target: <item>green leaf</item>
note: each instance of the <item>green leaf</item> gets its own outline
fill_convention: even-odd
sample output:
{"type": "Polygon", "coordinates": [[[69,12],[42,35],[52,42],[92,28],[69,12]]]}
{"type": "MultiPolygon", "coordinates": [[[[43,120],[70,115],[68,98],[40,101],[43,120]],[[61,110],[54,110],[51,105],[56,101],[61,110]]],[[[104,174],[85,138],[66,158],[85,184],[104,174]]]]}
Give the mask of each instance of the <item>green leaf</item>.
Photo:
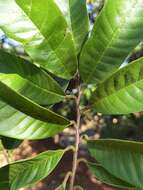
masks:
{"type": "Polygon", "coordinates": [[[63,13],[67,21],[69,28],[70,32],[72,33],[74,42],[77,52],[78,53],[79,53],[87,35],[89,30],[89,23],[87,11],[86,6],[86,0],[55,0],[55,1],[63,13]]]}
{"type": "Polygon", "coordinates": [[[104,7],[98,17],[90,37],[85,45],[81,54],[80,61],[80,70],[82,78],[86,83],[95,83],[102,82],[114,73],[117,69],[123,62],[129,54],[143,39],[143,10],[142,12],[143,0],[107,0],[104,7]]]}
{"type": "Polygon", "coordinates": [[[94,175],[95,175],[97,179],[106,184],[112,186],[119,188],[133,189],[131,188],[133,188],[132,185],[129,184],[123,181],[118,178],[117,178],[110,173],[101,166],[102,165],[90,163],[88,164],[90,169],[94,175]]]}
{"type": "Polygon", "coordinates": [[[27,61],[19,57],[14,56],[7,53],[1,50],[0,51],[0,80],[14,90],[27,97],[39,104],[42,105],[49,105],[63,100],[64,98],[64,93],[58,84],[46,73],[39,68],[27,61]]]}
{"type": "Polygon", "coordinates": [[[102,140],[88,141],[88,147],[92,156],[99,162],[101,166],[107,170],[107,172],[108,172],[117,178],[118,178],[126,182],[139,189],[143,189],[143,167],[142,163],[143,159],[143,143],[130,141],[129,141],[106,139],[107,140],[102,140]]]}
{"type": "Polygon", "coordinates": [[[47,1],[43,0],[41,1],[33,0],[32,3],[28,0],[16,0],[16,2],[13,0],[6,0],[0,2],[0,11],[1,9],[0,16],[1,20],[0,21],[0,28],[5,32],[7,36],[18,41],[18,42],[22,43],[26,51],[32,59],[42,67],[55,74],[61,77],[69,79],[74,75],[76,71],[77,63],[74,45],[71,34],[68,30],[68,26],[61,12],[54,1],[54,0],[47,1]]]}
{"type": "MultiPolygon", "coordinates": [[[[58,124],[68,125],[69,123],[69,121],[61,116],[58,115],[50,110],[43,107],[33,102],[27,98],[23,96],[11,89],[3,83],[0,80],[0,90],[1,88],[0,95],[0,100],[2,100],[16,109],[36,119],[46,122],[50,122],[58,124]]],[[[3,108],[4,104],[1,108],[1,109],[3,108]]]]}
{"type": "Polygon", "coordinates": [[[14,149],[18,147],[19,147],[19,146],[23,141],[16,139],[5,137],[1,137],[2,144],[4,148],[9,150],[14,149]]]}
{"type": "Polygon", "coordinates": [[[65,128],[70,125],[70,122],[66,119],[61,116],[58,115],[50,110],[43,107],[33,102],[29,99],[21,95],[15,91],[11,89],[6,85],[0,81],[0,131],[0,135],[5,136],[6,136],[18,139],[40,139],[55,135],[56,133],[60,132],[65,128]]]}
{"type": "Polygon", "coordinates": [[[3,146],[0,138],[0,151],[4,150],[3,149],[3,146]]]}
{"type": "Polygon", "coordinates": [[[36,183],[44,178],[50,174],[55,168],[61,159],[63,155],[65,152],[65,150],[59,150],[55,151],[48,151],[40,154],[34,158],[27,160],[19,161],[8,165],[4,167],[0,168],[0,189],[5,190],[17,190],[23,187],[35,184],[36,183]]]}
{"type": "Polygon", "coordinates": [[[93,103],[93,107],[94,107],[96,111],[101,112],[105,114],[127,114],[129,113],[143,111],[143,62],[143,58],[140,58],[123,68],[118,71],[114,74],[108,79],[104,82],[100,84],[99,85],[97,89],[93,95],[91,102],[93,103]]]}
{"type": "Polygon", "coordinates": [[[1,135],[13,138],[22,139],[30,139],[28,140],[42,139],[54,136],[56,134],[63,131],[69,124],[66,121],[65,124],[60,124],[56,118],[54,122],[51,121],[47,122],[40,121],[42,120],[35,119],[17,110],[1,101],[0,102],[0,135],[1,135]]]}
{"type": "Polygon", "coordinates": [[[1,82],[0,83],[0,117],[0,135],[6,136],[19,139],[27,138],[28,139],[39,139],[48,137],[56,134],[56,133],[61,131],[69,125],[70,123],[68,120],[47,109],[42,107],[16,92],[11,89],[7,86],[1,82]]]}

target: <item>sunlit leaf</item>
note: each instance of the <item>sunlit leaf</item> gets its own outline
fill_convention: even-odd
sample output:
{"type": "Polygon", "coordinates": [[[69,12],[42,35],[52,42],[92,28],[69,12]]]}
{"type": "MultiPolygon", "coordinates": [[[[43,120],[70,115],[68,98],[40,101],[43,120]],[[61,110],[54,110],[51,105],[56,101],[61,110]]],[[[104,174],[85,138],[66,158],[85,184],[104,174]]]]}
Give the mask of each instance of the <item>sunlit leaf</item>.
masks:
{"type": "Polygon", "coordinates": [[[93,94],[91,102],[93,103],[93,107],[94,107],[96,111],[101,112],[105,114],[127,114],[129,113],[143,111],[143,58],[141,58],[121,69],[115,73],[108,79],[104,82],[98,86],[97,90],[93,94]]]}
{"type": "Polygon", "coordinates": [[[58,76],[69,79],[74,75],[76,71],[77,63],[74,45],[71,34],[68,30],[68,27],[65,19],[61,12],[54,1],[54,0],[47,1],[43,0],[41,1],[33,0],[32,2],[25,0],[10,0],[0,1],[0,27],[6,34],[9,37],[16,40],[21,43],[26,51],[33,60],[44,68],[58,76]]]}
{"type": "Polygon", "coordinates": [[[44,152],[40,154],[34,158],[27,160],[18,161],[0,168],[0,189],[5,190],[17,190],[23,187],[35,184],[36,183],[44,178],[50,174],[54,169],[57,165],[61,159],[65,151],[63,150],[58,150],[56,151],[50,151],[44,152]]]}
{"type": "Polygon", "coordinates": [[[86,0],[55,0],[56,4],[57,3],[64,15],[68,24],[69,29],[73,36],[74,43],[77,51],[77,53],[79,53],[84,42],[87,36],[89,29],[89,24],[87,12],[86,5],[86,0]]]}
{"type": "Polygon", "coordinates": [[[1,50],[0,51],[0,80],[14,90],[27,97],[39,104],[42,105],[49,105],[63,100],[64,98],[64,93],[58,84],[46,73],[39,68],[27,61],[19,57],[11,55],[1,50]]]}
{"type": "Polygon", "coordinates": [[[102,82],[114,73],[119,67],[127,57],[132,50],[143,40],[143,9],[142,11],[143,4],[143,0],[106,0],[104,7],[96,20],[93,30],[89,39],[86,43],[81,54],[80,61],[80,70],[82,78],[86,83],[95,83],[102,82]]]}

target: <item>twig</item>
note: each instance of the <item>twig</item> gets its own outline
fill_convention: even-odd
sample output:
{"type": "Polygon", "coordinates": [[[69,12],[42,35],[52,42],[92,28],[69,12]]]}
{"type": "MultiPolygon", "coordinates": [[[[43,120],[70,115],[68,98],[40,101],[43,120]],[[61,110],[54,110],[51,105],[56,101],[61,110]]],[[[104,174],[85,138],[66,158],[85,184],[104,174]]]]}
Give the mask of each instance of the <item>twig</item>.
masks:
{"type": "MultiPolygon", "coordinates": [[[[75,178],[77,169],[78,161],[77,162],[78,158],[78,154],[80,139],[80,131],[79,133],[80,123],[81,116],[80,109],[80,104],[81,96],[82,92],[81,94],[81,88],[79,84],[78,91],[78,96],[77,96],[75,101],[76,103],[76,107],[77,117],[76,122],[75,126],[74,124],[76,133],[75,140],[75,149],[73,157],[73,161],[72,172],[70,183],[69,190],[73,190],[74,186],[75,178]]],[[[79,81],[79,78],[78,79],[79,81]]]]}

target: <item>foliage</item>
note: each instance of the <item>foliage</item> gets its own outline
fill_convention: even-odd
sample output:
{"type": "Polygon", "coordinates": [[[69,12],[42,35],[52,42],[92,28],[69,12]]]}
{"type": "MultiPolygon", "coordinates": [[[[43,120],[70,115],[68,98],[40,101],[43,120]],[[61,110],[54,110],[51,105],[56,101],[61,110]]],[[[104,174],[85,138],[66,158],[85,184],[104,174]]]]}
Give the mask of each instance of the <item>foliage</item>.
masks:
{"type": "Polygon", "coordinates": [[[12,189],[12,190],[21,188],[21,187],[33,184],[38,181],[42,179],[52,172],[62,157],[64,153],[64,150],[59,150],[57,151],[50,151],[39,154],[39,155],[32,159],[20,161],[10,164],[1,168],[0,169],[0,180],[1,178],[0,184],[0,188],[4,190],[12,189]],[[24,177],[23,175],[24,173],[24,177]]]}
{"type": "MultiPolygon", "coordinates": [[[[70,176],[70,182],[68,184],[69,174],[57,189],[66,189],[69,185],[69,190],[74,190],[74,185],[76,172],[78,165],[78,155],[80,140],[80,127],[83,111],[88,105],[88,109],[105,114],[115,115],[127,114],[140,111],[143,111],[143,58],[138,59],[129,64],[132,59],[131,53],[142,45],[143,21],[143,0],[109,0],[105,1],[104,6],[97,17],[97,11],[88,4],[89,15],[94,28],[90,27],[86,4],[85,0],[43,0],[39,1],[35,0],[31,2],[27,0],[5,0],[0,2],[0,28],[5,34],[9,38],[13,40],[23,48],[25,54],[19,54],[14,51],[6,52],[3,46],[0,50],[0,129],[1,141],[5,149],[12,149],[16,147],[25,139],[31,140],[44,139],[53,136],[61,132],[68,127],[75,127],[76,144],[72,147],[73,153],[73,167],[70,176]],[[57,106],[62,102],[73,117],[75,112],[74,123],[71,118],[66,118],[57,113],[57,106]],[[75,104],[76,110],[70,110],[70,104],[75,104]],[[86,104],[83,99],[86,95],[86,104]]],[[[86,140],[87,146],[91,155],[98,162],[88,163],[89,168],[98,179],[105,183],[120,188],[143,189],[142,175],[143,143],[124,140],[100,139],[102,140],[86,140]]],[[[33,158],[8,164],[0,169],[0,189],[7,190],[16,190],[22,187],[33,185],[51,173],[68,149],[52,151],[44,152],[33,158]]]]}

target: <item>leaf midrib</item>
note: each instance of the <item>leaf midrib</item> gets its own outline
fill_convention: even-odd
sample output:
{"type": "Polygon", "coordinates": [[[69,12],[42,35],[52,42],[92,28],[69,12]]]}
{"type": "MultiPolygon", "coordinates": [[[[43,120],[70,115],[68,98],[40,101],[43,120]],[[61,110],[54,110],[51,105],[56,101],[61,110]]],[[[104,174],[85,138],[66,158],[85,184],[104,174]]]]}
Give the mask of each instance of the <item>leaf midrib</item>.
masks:
{"type": "MultiPolygon", "coordinates": [[[[93,75],[97,68],[97,67],[102,60],[102,59],[110,47],[113,47],[111,45],[112,43],[120,33],[122,31],[122,27],[127,24],[125,20],[127,19],[124,19],[124,23],[122,20],[119,26],[118,24],[118,27],[114,30],[113,35],[110,42],[108,43],[105,49],[101,55],[99,59],[96,63],[95,67],[92,71],[88,76],[86,80],[86,82],[90,81],[91,78],[92,80],[92,75],[93,75]]],[[[130,13],[132,10],[132,9],[128,12],[130,13]]],[[[128,15],[127,12],[126,14],[128,15]]],[[[105,7],[104,8],[105,10],[105,7]]],[[[98,18],[99,20],[99,17],[98,18]]]]}
{"type": "MultiPolygon", "coordinates": [[[[43,35],[40,30],[37,26],[31,19],[29,16],[30,12],[28,15],[16,2],[16,4],[21,11],[21,13],[26,15],[28,18],[38,31],[41,36],[42,38],[43,36],[43,38],[47,43],[50,37],[47,39],[46,36],[43,35]]],[[[57,56],[57,54],[53,49],[50,44],[50,47],[51,49],[58,59],[61,65],[62,65],[69,76],[71,75],[67,68],[66,69],[66,65],[61,63],[64,63],[61,61],[59,56],[57,56]]],[[[66,24],[67,24],[66,20],[64,19],[66,24]]],[[[62,41],[63,43],[64,38],[62,41]]],[[[61,14],[63,15],[62,12],[61,14]]],[[[65,37],[67,34],[66,32],[66,34],[65,37]]],[[[31,1],[32,3],[32,0],[31,1]]],[[[31,8],[32,10],[32,7],[31,8]]]]}
{"type": "MultiPolygon", "coordinates": [[[[135,155],[137,158],[138,156],[143,154],[143,152],[141,153],[142,152],[138,152],[134,150],[133,154],[131,151],[130,151],[126,149],[124,150],[120,149],[117,150],[119,151],[120,150],[121,154],[122,153],[124,152],[128,154],[135,155]]],[[[99,146],[97,149],[100,147],[100,150],[105,151],[107,151],[107,152],[104,153],[106,154],[110,154],[109,150],[108,152],[107,150],[107,148],[105,144],[103,146],[99,146]]],[[[103,161],[101,164],[103,167],[104,168],[111,174],[113,175],[113,172],[112,174],[110,170],[106,165],[106,163],[105,165],[103,161]]],[[[108,146],[108,150],[110,149],[111,150],[111,154],[115,154],[116,151],[115,148],[109,147],[111,146],[108,146]]],[[[121,180],[123,180],[123,178],[121,178],[118,174],[117,176],[114,172],[115,177],[121,180]]],[[[130,181],[125,181],[128,183],[132,185],[133,186],[135,186],[135,184],[134,184],[130,181]]],[[[100,162],[95,154],[95,152],[94,153],[94,158],[96,156],[97,161],[100,162]]],[[[94,148],[93,151],[96,151],[95,150],[94,148]]],[[[123,159],[122,157],[120,160],[123,159]]],[[[139,188],[141,187],[139,186],[138,186],[139,188]]],[[[125,165],[124,163],[123,165],[125,165]]],[[[134,156],[133,157],[134,159],[134,156]]]]}
{"type": "Polygon", "coordinates": [[[110,97],[115,95],[116,97],[116,93],[117,94],[121,91],[131,87],[131,86],[135,86],[139,83],[143,81],[143,79],[139,80],[124,87],[116,91],[113,91],[115,92],[111,94],[103,97],[102,98],[98,98],[96,102],[94,103],[96,104],[101,103],[99,102],[103,101],[103,99],[106,99],[110,97]]]}
{"type": "MultiPolygon", "coordinates": [[[[57,153],[57,155],[52,155],[44,159],[42,159],[42,163],[44,161],[47,162],[49,158],[51,163],[51,160],[53,157],[57,157],[58,156],[59,152],[57,153]],[[49,157],[50,157],[50,158],[49,157]]],[[[29,165],[25,168],[22,171],[24,173],[23,171],[29,169],[31,167],[31,165],[29,165]]],[[[19,175],[19,173],[21,173],[21,171],[19,173],[18,172],[16,176],[14,176],[14,178],[12,179],[14,181],[17,177],[19,175]]],[[[41,166],[41,160],[40,160],[36,162],[37,165],[39,165],[39,162],[41,166]]],[[[65,153],[63,152],[63,154],[61,154],[60,159],[58,159],[58,161],[57,161],[58,164],[58,161],[60,161],[60,160],[63,154],[65,153]]],[[[49,173],[48,174],[50,174],[52,172],[51,169],[49,169],[49,173]]],[[[25,160],[25,161],[33,161],[29,159],[29,160],[25,160]]],[[[40,178],[39,181],[44,178],[43,177],[40,178]]],[[[8,184],[10,184],[11,187],[12,182],[8,184]]],[[[20,163],[20,162],[17,162],[17,163],[20,163]]],[[[33,159],[34,159],[34,158],[33,159]]],[[[21,161],[22,162],[22,161],[21,161]]],[[[31,163],[32,164],[32,163],[31,163]]],[[[55,166],[56,167],[56,166],[55,166]]],[[[53,168],[52,168],[53,169],[53,168]]],[[[9,182],[9,181],[8,181],[9,182]]]]}
{"type": "MultiPolygon", "coordinates": [[[[18,75],[18,77],[22,78],[24,82],[32,84],[30,85],[33,86],[38,89],[42,92],[44,92],[48,94],[54,95],[58,97],[63,98],[66,96],[55,93],[57,92],[50,91],[37,85],[36,83],[33,83],[33,81],[29,80],[18,75]]],[[[1,81],[7,85],[8,87],[9,85],[6,84],[8,83],[5,83],[2,79],[1,81]]],[[[19,92],[20,94],[22,93],[20,92],[19,92]]],[[[5,74],[8,75],[10,74],[5,74]]],[[[17,74],[16,73],[16,75],[17,75],[17,74]]],[[[10,88],[11,88],[12,87],[10,87],[10,88]]],[[[14,90],[14,89],[13,88],[13,90],[14,90]]],[[[21,88],[21,90],[22,90],[22,89],[21,88]]]]}
{"type": "MultiPolygon", "coordinates": [[[[94,163],[89,165],[92,167],[93,166],[94,168],[94,165],[98,167],[98,166],[102,168],[108,173],[118,180],[122,181],[124,183],[128,183],[128,187],[127,185],[116,185],[112,183],[107,183],[106,180],[98,179],[100,180],[104,183],[111,186],[118,188],[128,188],[129,184],[131,186],[133,185],[127,182],[122,179],[121,179],[118,177],[114,176],[111,172],[106,169],[99,163],[95,164],[94,163]]],[[[133,188],[135,187],[130,187],[133,188]]]]}
{"type": "MultiPolygon", "coordinates": [[[[63,120],[62,123],[63,121],[65,122],[60,125],[68,125],[69,121],[62,116],[61,116],[54,112],[49,109],[47,109],[34,102],[30,99],[24,96],[18,92],[12,89],[4,83],[0,81],[0,84],[7,90],[5,91],[9,91],[13,94],[15,94],[25,101],[30,103],[32,106],[36,107],[40,110],[42,110],[46,112],[45,114],[48,114],[46,115],[51,114],[55,116],[53,117],[57,117],[60,121],[63,120]]],[[[17,110],[19,111],[19,109],[15,108],[11,102],[10,100],[10,103],[8,103],[6,102],[9,102],[9,98],[7,99],[6,99],[2,97],[1,98],[1,99],[9,105],[13,107],[17,110]]],[[[28,115],[31,116],[33,118],[34,118],[40,121],[44,121],[43,120],[39,118],[35,118],[38,116],[35,117],[35,115],[28,115]]],[[[53,122],[54,124],[53,118],[51,121],[51,118],[47,119],[48,118],[44,119],[48,122],[53,122]]],[[[25,113],[20,110],[23,113],[27,115],[27,113],[25,113]]],[[[56,122],[55,124],[57,124],[56,122]]]]}

